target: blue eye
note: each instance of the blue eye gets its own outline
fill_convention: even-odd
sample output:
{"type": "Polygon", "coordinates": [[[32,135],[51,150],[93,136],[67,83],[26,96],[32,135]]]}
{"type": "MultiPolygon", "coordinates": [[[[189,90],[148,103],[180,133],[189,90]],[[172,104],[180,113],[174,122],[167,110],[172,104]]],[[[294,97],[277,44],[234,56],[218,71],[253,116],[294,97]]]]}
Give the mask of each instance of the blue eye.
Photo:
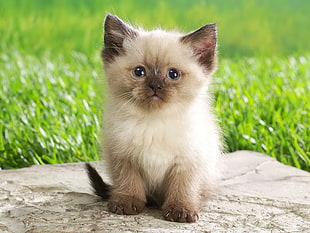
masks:
{"type": "Polygon", "coordinates": [[[166,76],[168,76],[166,77],[172,80],[178,80],[180,78],[180,74],[179,71],[175,70],[177,69],[172,68],[170,69],[169,69],[166,76]]]}
{"type": "Polygon", "coordinates": [[[138,78],[141,78],[145,76],[146,74],[145,68],[141,66],[137,66],[139,67],[134,68],[132,73],[133,73],[134,76],[138,78]]]}

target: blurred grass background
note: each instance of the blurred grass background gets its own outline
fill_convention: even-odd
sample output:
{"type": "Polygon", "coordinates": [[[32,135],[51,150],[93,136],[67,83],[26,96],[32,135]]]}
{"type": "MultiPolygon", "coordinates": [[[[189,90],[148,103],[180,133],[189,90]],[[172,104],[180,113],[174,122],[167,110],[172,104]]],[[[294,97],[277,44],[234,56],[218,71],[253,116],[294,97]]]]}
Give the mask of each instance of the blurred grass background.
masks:
{"type": "Polygon", "coordinates": [[[309,170],[310,165],[309,152],[310,124],[309,119],[310,79],[310,29],[310,1],[304,0],[293,1],[287,0],[240,0],[180,1],[102,0],[31,0],[0,0],[0,168],[14,168],[47,163],[73,162],[98,159],[98,145],[101,113],[104,108],[101,100],[105,90],[101,81],[103,76],[99,54],[102,46],[102,23],[106,12],[115,14],[135,25],[140,25],[148,29],[160,26],[166,29],[178,29],[185,32],[193,30],[207,23],[217,22],[219,30],[219,70],[215,75],[214,89],[216,113],[224,130],[228,151],[247,149],[266,153],[286,164],[309,170]]]}
{"type": "Polygon", "coordinates": [[[54,54],[76,51],[88,54],[100,49],[102,44],[102,22],[107,11],[113,13],[130,22],[141,25],[149,29],[160,25],[165,28],[170,29],[178,28],[183,31],[189,31],[211,22],[217,22],[219,27],[220,54],[226,57],[268,55],[289,55],[300,54],[310,50],[310,44],[308,40],[310,36],[310,22],[309,18],[310,2],[306,0],[291,1],[287,0],[236,0],[209,0],[205,1],[197,0],[192,1],[182,0],[175,1],[169,0],[164,1],[120,0],[109,1],[105,0],[34,0],[30,1],[24,0],[0,0],[0,31],[1,37],[0,41],[2,49],[13,48],[34,54],[39,55],[48,51],[54,54]]]}

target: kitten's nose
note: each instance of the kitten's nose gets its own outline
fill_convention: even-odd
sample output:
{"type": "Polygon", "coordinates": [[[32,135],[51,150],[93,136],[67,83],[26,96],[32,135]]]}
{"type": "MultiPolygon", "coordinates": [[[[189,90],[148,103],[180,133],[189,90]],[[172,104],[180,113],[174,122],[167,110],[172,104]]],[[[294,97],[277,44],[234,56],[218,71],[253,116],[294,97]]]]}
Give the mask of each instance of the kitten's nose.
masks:
{"type": "Polygon", "coordinates": [[[162,89],[162,84],[161,84],[157,82],[151,82],[151,84],[150,82],[148,86],[155,92],[158,90],[162,89]]]}
{"type": "Polygon", "coordinates": [[[156,91],[163,88],[162,87],[160,84],[156,83],[158,84],[155,84],[151,83],[150,85],[149,83],[149,87],[154,91],[156,91]]]}

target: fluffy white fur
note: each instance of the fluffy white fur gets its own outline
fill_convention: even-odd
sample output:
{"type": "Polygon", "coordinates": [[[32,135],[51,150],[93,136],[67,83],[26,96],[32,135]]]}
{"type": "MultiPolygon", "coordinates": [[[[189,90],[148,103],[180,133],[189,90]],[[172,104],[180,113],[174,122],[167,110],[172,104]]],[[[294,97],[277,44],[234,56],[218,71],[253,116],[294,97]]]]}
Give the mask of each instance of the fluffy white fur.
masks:
{"type": "Polygon", "coordinates": [[[198,213],[200,204],[212,191],[220,170],[218,160],[221,153],[221,146],[218,129],[212,113],[209,94],[212,73],[216,70],[216,51],[217,37],[215,24],[208,24],[193,32],[185,35],[177,32],[168,32],[161,30],[146,31],[134,29],[115,16],[108,15],[105,21],[104,48],[102,52],[108,94],[105,103],[103,138],[103,150],[112,180],[112,186],[105,183],[95,169],[89,163],[86,166],[90,180],[96,194],[108,201],[108,210],[117,214],[140,214],[147,203],[156,203],[163,211],[163,215],[166,220],[181,222],[194,222],[198,220],[198,213]]]}
{"type": "Polygon", "coordinates": [[[142,168],[148,189],[154,189],[161,184],[168,169],[175,163],[182,164],[184,171],[188,168],[195,169],[203,175],[209,184],[213,184],[218,174],[217,162],[221,151],[218,130],[211,113],[208,95],[208,88],[210,84],[210,74],[206,73],[197,63],[190,47],[180,43],[180,34],[158,30],[149,32],[141,31],[135,41],[126,38],[123,45],[127,55],[116,57],[114,63],[105,65],[106,76],[109,90],[109,94],[105,111],[104,132],[104,147],[110,147],[112,141],[114,145],[113,150],[118,151],[112,156],[123,156],[132,155],[132,160],[142,168]],[[178,93],[179,97],[166,104],[159,110],[147,112],[143,110],[132,101],[124,100],[117,90],[118,80],[122,79],[123,85],[132,85],[130,80],[125,77],[132,68],[146,62],[152,63],[154,59],[162,59],[170,67],[178,67],[184,76],[184,83],[183,93],[178,93]],[[181,97],[185,95],[185,101],[181,97]]]}

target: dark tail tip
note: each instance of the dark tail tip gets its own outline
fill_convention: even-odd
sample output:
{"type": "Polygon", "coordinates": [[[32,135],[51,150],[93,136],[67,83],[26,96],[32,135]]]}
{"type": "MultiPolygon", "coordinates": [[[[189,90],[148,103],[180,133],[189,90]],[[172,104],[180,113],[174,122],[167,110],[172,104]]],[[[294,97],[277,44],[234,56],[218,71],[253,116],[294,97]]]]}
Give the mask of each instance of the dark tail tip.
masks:
{"type": "Polygon", "coordinates": [[[93,167],[88,163],[85,164],[85,165],[91,185],[95,194],[99,196],[104,200],[106,200],[110,197],[111,185],[108,184],[103,181],[101,177],[98,173],[94,167],[93,167]]]}

